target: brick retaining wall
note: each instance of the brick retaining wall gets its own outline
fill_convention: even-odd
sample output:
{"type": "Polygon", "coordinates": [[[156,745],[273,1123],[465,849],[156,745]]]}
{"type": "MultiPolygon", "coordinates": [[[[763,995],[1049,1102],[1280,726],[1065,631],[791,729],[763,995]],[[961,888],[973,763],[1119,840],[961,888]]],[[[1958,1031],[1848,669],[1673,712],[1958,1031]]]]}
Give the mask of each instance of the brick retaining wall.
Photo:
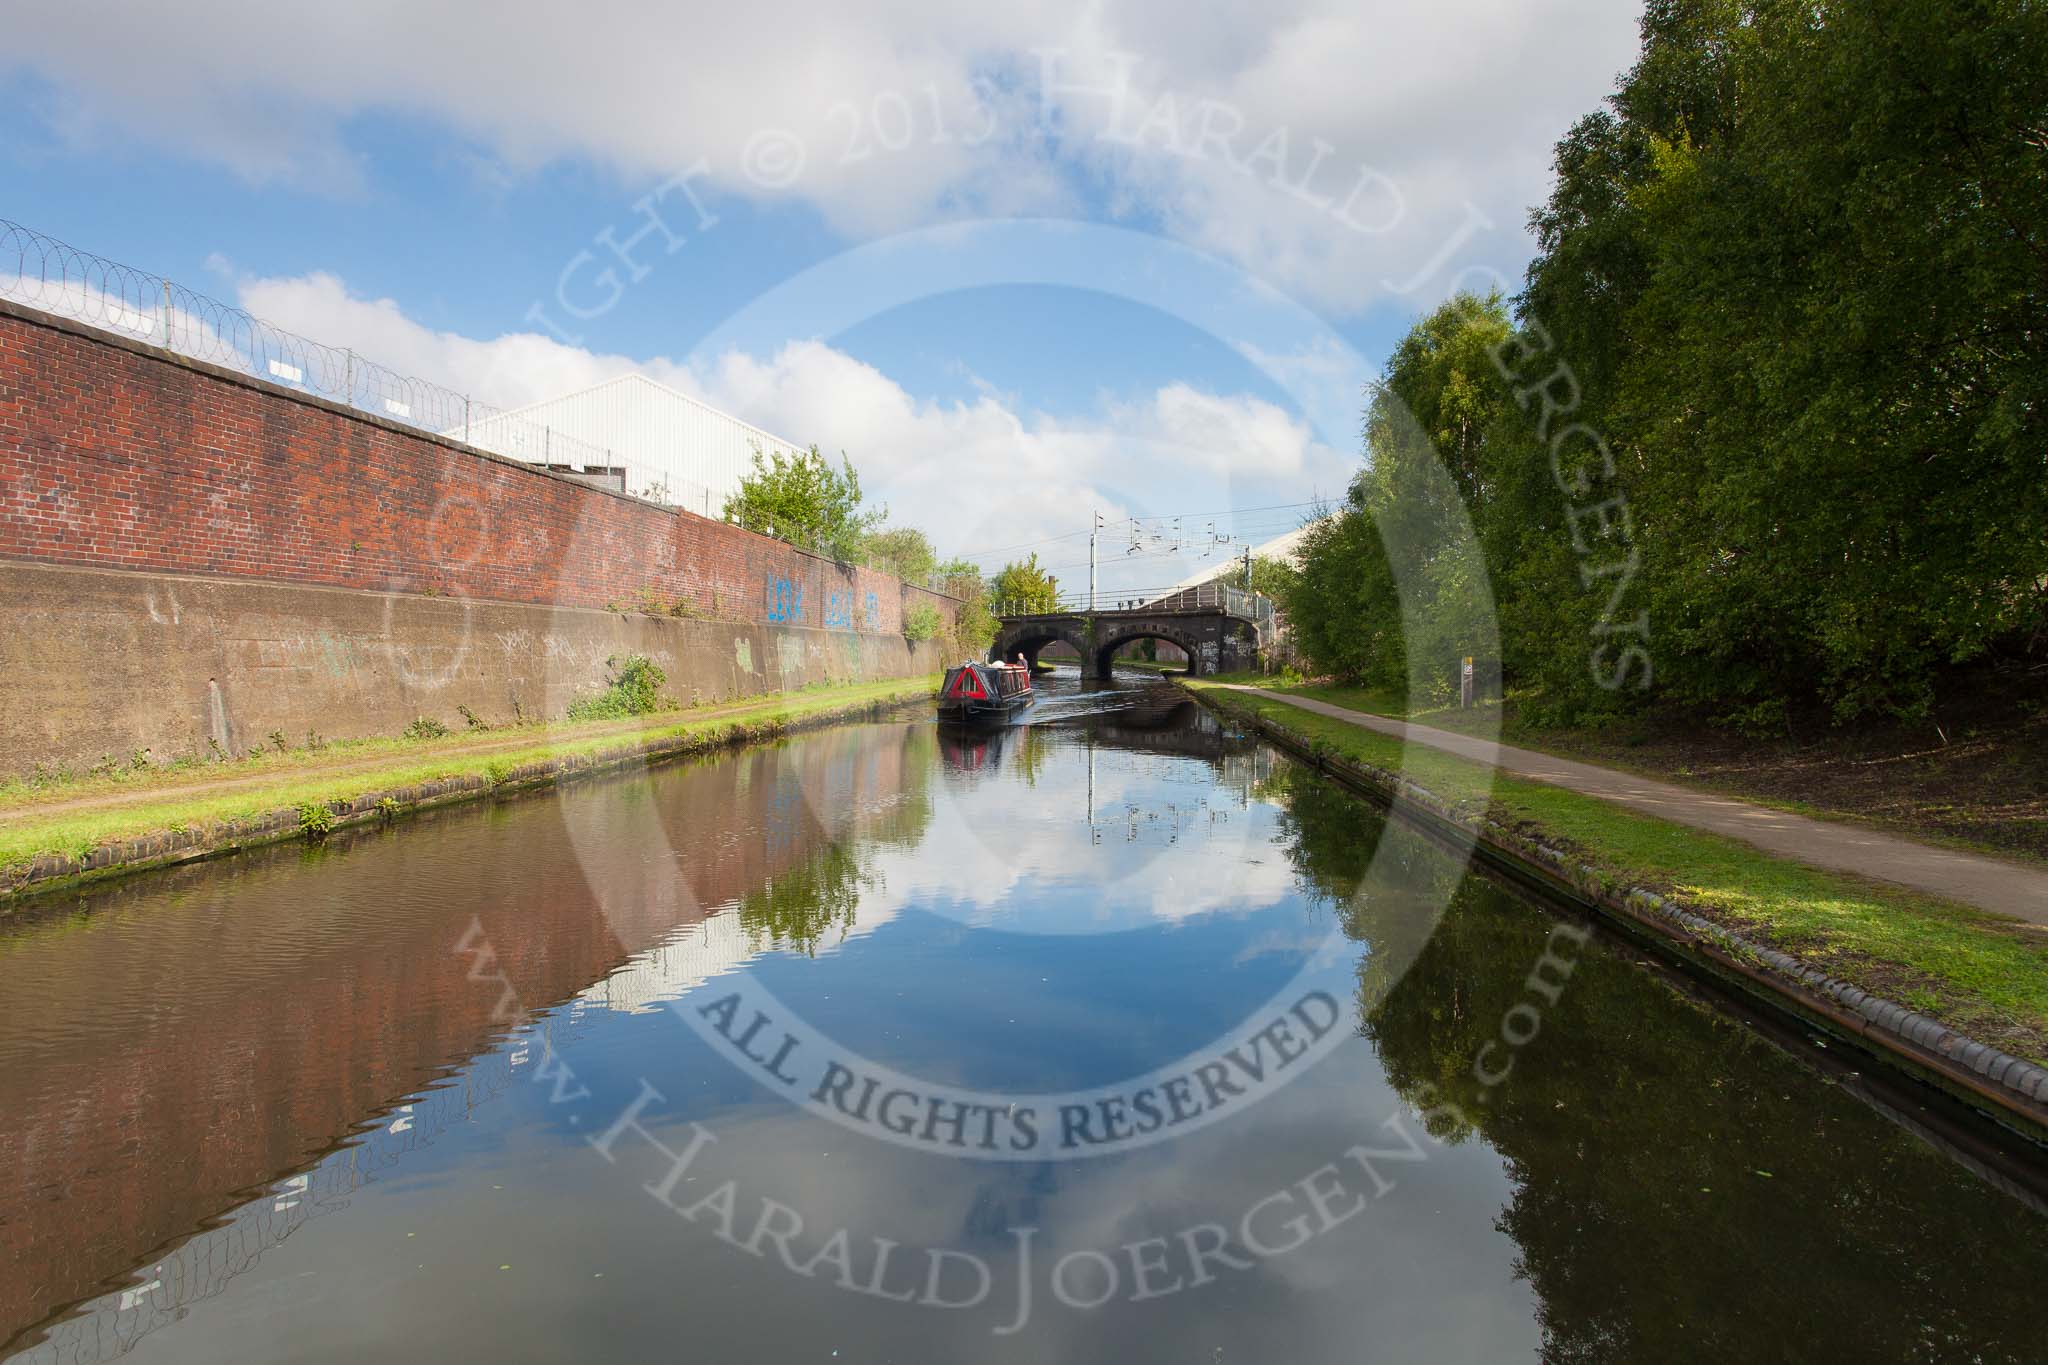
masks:
{"type": "Polygon", "coordinates": [[[521,603],[603,608],[648,594],[719,619],[881,634],[900,634],[906,606],[924,600],[950,614],[953,600],[699,515],[599,489],[286,388],[0,302],[0,558],[55,564],[199,574],[521,603]]]}

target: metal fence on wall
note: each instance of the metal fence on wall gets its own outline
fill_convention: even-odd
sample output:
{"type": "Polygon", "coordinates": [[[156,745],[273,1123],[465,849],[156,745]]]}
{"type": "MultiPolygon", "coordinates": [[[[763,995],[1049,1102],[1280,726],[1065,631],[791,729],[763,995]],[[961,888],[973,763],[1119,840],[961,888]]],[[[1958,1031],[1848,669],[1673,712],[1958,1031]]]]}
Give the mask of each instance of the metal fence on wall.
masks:
{"type": "MultiPolygon", "coordinates": [[[[582,481],[717,519],[724,515],[724,498],[708,485],[641,463],[441,385],[398,373],[352,350],[311,340],[160,276],[77,249],[53,237],[0,217],[0,297],[117,335],[263,380],[582,481]]],[[[945,579],[934,574],[918,585],[945,593],[945,579]]],[[[746,527],[788,542],[771,528],[746,527]]]]}
{"type": "Polygon", "coordinates": [[[9,220],[0,219],[0,297],[105,331],[341,404],[356,410],[606,487],[715,517],[723,512],[708,488],[620,457],[615,452],[520,418],[453,389],[396,372],[355,351],[311,340],[163,277],[95,255],[9,220]]]}

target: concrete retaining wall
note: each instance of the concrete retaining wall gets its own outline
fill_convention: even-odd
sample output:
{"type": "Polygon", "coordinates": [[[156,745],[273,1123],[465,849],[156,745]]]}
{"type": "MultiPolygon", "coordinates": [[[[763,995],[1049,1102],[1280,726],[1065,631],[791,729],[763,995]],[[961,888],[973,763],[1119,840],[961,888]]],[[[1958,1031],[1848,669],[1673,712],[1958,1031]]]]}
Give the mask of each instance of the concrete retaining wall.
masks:
{"type": "Polygon", "coordinates": [[[397,734],[422,715],[460,730],[464,705],[486,723],[561,716],[571,701],[602,689],[607,657],[636,653],[651,657],[668,674],[668,692],[685,705],[829,683],[911,676],[940,670],[937,644],[908,645],[903,636],[320,587],[251,580],[0,562],[0,742],[0,776],[25,774],[35,767],[86,769],[108,757],[126,764],[140,751],[156,762],[221,750],[237,756],[281,733],[295,749],[313,732],[326,740],[397,734]]]}

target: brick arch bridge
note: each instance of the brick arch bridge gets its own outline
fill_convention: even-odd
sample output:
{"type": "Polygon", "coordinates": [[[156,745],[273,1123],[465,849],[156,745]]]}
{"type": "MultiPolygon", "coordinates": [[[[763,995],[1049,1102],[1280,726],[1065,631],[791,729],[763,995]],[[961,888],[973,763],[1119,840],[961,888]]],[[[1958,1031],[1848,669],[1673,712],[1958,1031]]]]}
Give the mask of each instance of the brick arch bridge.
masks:
{"type": "Polygon", "coordinates": [[[1263,631],[1271,631],[1271,603],[1240,590],[1207,586],[1141,603],[1119,604],[1113,609],[1085,609],[1003,614],[989,653],[990,659],[1010,659],[1020,652],[1035,667],[1041,650],[1057,640],[1072,646],[1080,656],[1083,678],[1110,677],[1112,656],[1119,647],[1145,638],[1166,641],[1185,650],[1194,676],[1256,668],[1263,631]]]}

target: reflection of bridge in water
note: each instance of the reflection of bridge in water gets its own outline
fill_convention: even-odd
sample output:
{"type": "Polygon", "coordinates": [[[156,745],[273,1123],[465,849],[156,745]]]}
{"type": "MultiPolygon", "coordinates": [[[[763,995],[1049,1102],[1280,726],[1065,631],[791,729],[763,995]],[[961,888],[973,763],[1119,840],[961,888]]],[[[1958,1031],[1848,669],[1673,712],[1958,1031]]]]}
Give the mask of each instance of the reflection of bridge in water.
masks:
{"type": "Polygon", "coordinates": [[[1035,667],[1044,648],[1056,642],[1072,647],[1080,657],[1083,678],[1109,678],[1112,658],[1120,647],[1144,640],[1164,641],[1183,649],[1195,676],[1256,668],[1261,647],[1271,643],[1275,620],[1272,601],[1250,592],[1207,583],[1201,587],[1145,598],[1082,597],[1048,610],[1008,610],[996,603],[1000,627],[989,652],[990,659],[1010,659],[1020,654],[1035,667]]]}
{"type": "Polygon", "coordinates": [[[1277,752],[1255,738],[1232,729],[1180,689],[1161,684],[1138,693],[1118,692],[1131,703],[1109,712],[1090,712],[989,728],[940,727],[940,751],[946,767],[965,773],[994,771],[1008,761],[1035,766],[1034,749],[1049,743],[1067,743],[1088,749],[1090,782],[1085,819],[1094,826],[1093,759],[1097,750],[1199,760],[1208,767],[1220,786],[1238,795],[1240,805],[1249,804],[1257,787],[1271,777],[1279,758],[1277,752]]]}

